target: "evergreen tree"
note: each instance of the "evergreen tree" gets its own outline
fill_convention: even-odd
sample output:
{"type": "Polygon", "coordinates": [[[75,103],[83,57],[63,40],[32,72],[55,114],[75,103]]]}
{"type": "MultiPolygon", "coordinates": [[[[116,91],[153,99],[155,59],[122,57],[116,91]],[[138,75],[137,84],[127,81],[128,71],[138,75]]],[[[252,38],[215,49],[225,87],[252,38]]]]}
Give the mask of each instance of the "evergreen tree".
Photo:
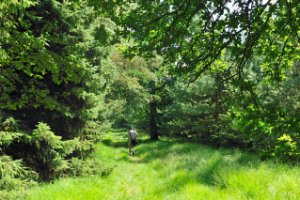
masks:
{"type": "Polygon", "coordinates": [[[103,64],[110,48],[108,46],[114,25],[111,21],[96,14],[93,8],[88,6],[85,1],[69,2],[52,0],[38,1],[24,0],[26,1],[4,1],[1,5],[1,36],[0,40],[1,46],[1,73],[0,86],[2,94],[0,98],[1,111],[8,116],[12,116],[22,121],[25,129],[32,130],[37,123],[41,121],[48,123],[55,132],[67,138],[73,137],[79,134],[87,121],[100,118],[103,107],[103,97],[105,82],[103,64]]]}

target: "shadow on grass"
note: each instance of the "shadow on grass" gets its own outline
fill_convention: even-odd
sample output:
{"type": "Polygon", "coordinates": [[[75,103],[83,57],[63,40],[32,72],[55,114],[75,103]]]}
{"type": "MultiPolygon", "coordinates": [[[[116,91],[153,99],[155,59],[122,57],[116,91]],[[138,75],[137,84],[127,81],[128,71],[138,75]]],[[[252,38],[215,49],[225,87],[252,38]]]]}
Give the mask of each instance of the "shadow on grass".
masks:
{"type": "Polygon", "coordinates": [[[105,139],[101,141],[104,145],[109,146],[116,148],[123,148],[127,147],[128,144],[127,141],[114,141],[110,139],[105,139]]]}
{"type": "MultiPolygon", "coordinates": [[[[170,169],[168,179],[170,179],[163,187],[157,188],[157,192],[167,192],[179,190],[181,188],[192,181],[201,184],[214,187],[216,186],[221,187],[225,187],[224,182],[220,176],[223,172],[238,171],[242,170],[246,167],[255,167],[259,166],[260,162],[259,158],[255,155],[246,153],[242,153],[238,150],[227,149],[221,148],[217,149],[209,146],[196,143],[192,143],[175,139],[163,138],[157,141],[153,141],[145,137],[139,139],[139,143],[136,149],[136,156],[132,156],[128,155],[119,157],[117,161],[121,161],[138,164],[150,164],[152,168],[158,172],[161,172],[166,169],[170,169]]],[[[112,137],[102,141],[103,144],[109,146],[117,148],[127,148],[127,142],[126,138],[118,139],[112,137]]]]}
{"type": "Polygon", "coordinates": [[[246,153],[242,153],[238,150],[227,149],[221,148],[217,149],[209,146],[195,143],[183,142],[179,140],[169,140],[164,138],[164,139],[155,142],[148,140],[143,141],[136,149],[137,154],[135,159],[129,156],[120,157],[120,160],[135,163],[143,163],[150,164],[156,163],[152,168],[159,172],[167,166],[171,168],[170,174],[173,174],[171,181],[166,184],[161,190],[160,192],[173,190],[177,190],[192,181],[209,186],[225,187],[224,183],[221,179],[220,174],[227,171],[238,171],[242,170],[246,167],[257,167],[260,163],[259,157],[246,153]]]}
{"type": "Polygon", "coordinates": [[[217,148],[206,145],[162,137],[160,140],[154,142],[145,137],[139,139],[139,143],[136,149],[136,156],[129,156],[127,148],[127,139],[120,133],[113,133],[105,138],[102,143],[107,146],[121,148],[125,149],[118,149],[118,153],[113,158],[116,163],[120,162],[122,167],[132,173],[132,177],[137,179],[138,183],[144,184],[148,184],[147,176],[149,173],[149,180],[151,184],[149,194],[156,196],[169,196],[173,194],[180,195],[182,191],[188,192],[197,190],[210,191],[212,192],[225,190],[236,187],[241,189],[238,191],[255,200],[255,192],[261,191],[259,187],[253,185],[258,185],[256,179],[262,182],[263,187],[268,188],[268,183],[264,182],[265,168],[276,173],[276,162],[271,161],[267,161],[262,162],[258,156],[254,154],[236,149],[222,148],[217,148]],[[141,180],[142,176],[146,178],[141,180]]]}
{"type": "MultiPolygon", "coordinates": [[[[128,148],[128,139],[124,136],[119,136],[119,139],[117,140],[112,138],[108,138],[101,140],[101,144],[102,143],[107,146],[118,148],[128,148]]],[[[138,139],[138,146],[140,146],[144,144],[155,143],[155,141],[153,141],[147,138],[140,138],[142,139],[138,139]]]]}

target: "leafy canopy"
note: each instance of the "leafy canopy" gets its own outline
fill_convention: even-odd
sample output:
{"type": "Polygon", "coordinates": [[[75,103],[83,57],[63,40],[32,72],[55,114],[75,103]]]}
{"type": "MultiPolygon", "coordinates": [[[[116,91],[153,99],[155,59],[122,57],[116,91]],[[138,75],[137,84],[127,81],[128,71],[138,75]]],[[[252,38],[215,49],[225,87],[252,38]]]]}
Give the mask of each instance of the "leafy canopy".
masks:
{"type": "Polygon", "coordinates": [[[280,68],[285,68],[292,65],[294,61],[299,59],[299,44],[300,6],[297,1],[261,0],[246,1],[244,0],[224,0],[202,1],[194,0],[144,1],[140,0],[135,2],[134,7],[126,19],[125,33],[129,34],[140,42],[135,49],[144,54],[151,54],[154,52],[164,55],[165,60],[175,63],[175,67],[172,67],[172,71],[176,74],[186,74],[193,80],[209,69],[218,60],[227,60],[235,71],[236,75],[242,76],[244,67],[248,60],[256,54],[263,55],[267,69],[271,74],[275,71],[280,72],[280,68]]]}

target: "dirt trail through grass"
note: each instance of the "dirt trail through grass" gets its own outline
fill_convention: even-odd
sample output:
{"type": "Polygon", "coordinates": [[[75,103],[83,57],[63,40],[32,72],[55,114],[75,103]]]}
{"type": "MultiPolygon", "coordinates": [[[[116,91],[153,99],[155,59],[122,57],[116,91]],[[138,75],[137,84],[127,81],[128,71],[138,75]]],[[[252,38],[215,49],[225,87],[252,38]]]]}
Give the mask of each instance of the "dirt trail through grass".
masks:
{"type": "Polygon", "coordinates": [[[111,174],[105,177],[95,176],[76,178],[61,179],[49,185],[38,187],[28,191],[26,199],[47,200],[55,199],[60,200],[88,200],[147,199],[151,200],[158,199],[169,199],[173,200],[180,199],[231,199],[235,200],[242,199],[259,199],[263,200],[270,199],[300,199],[300,168],[272,162],[262,162],[254,155],[250,155],[236,150],[216,149],[206,146],[198,144],[194,144],[167,139],[163,139],[157,142],[152,142],[145,138],[140,139],[140,143],[137,148],[137,156],[129,156],[126,144],[125,132],[110,132],[98,146],[93,159],[98,159],[106,166],[113,169],[111,174]]]}

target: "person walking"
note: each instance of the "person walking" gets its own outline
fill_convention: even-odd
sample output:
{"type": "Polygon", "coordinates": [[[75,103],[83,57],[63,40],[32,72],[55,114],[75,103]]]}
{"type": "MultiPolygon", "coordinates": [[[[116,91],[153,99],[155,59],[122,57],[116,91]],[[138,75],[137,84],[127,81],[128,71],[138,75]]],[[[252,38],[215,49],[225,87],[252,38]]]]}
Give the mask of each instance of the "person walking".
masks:
{"type": "Polygon", "coordinates": [[[127,135],[128,139],[128,144],[129,152],[131,155],[135,155],[135,150],[134,148],[137,144],[137,135],[138,135],[136,131],[132,128],[130,129],[132,130],[129,130],[127,135]]]}

